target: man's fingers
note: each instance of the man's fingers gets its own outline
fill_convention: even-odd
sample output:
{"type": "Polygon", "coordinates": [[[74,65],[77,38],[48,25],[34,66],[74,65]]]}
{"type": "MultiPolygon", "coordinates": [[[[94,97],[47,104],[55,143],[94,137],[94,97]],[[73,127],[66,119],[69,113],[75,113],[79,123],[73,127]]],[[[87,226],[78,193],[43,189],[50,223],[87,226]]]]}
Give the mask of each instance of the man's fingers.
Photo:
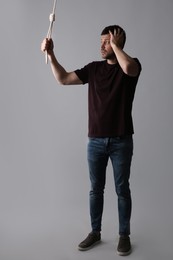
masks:
{"type": "Polygon", "coordinates": [[[45,45],[45,50],[49,50],[51,45],[51,43],[50,39],[46,38],[45,45]]]}
{"type": "Polygon", "coordinates": [[[45,38],[42,43],[41,45],[41,49],[43,52],[48,51],[53,49],[53,43],[51,39],[45,38]]]}
{"type": "Polygon", "coordinates": [[[114,34],[113,35],[115,36],[120,35],[123,31],[122,32],[119,28],[115,29],[117,28],[114,29],[114,34]]]}
{"type": "Polygon", "coordinates": [[[115,28],[113,33],[109,30],[110,35],[116,36],[117,32],[115,28]]]}
{"type": "Polygon", "coordinates": [[[41,49],[44,53],[47,49],[47,39],[44,39],[41,45],[41,49]]]}

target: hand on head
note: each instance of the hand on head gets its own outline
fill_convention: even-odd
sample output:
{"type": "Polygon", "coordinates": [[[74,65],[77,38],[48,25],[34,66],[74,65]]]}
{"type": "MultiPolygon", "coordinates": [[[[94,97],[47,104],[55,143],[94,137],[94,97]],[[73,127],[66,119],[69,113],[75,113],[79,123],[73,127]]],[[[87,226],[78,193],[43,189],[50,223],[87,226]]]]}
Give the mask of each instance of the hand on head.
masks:
{"type": "Polygon", "coordinates": [[[124,31],[119,28],[117,29],[118,30],[114,29],[114,33],[113,34],[110,30],[109,32],[110,36],[110,43],[113,48],[113,45],[117,45],[116,46],[121,48],[123,47],[124,35],[124,31]]]}

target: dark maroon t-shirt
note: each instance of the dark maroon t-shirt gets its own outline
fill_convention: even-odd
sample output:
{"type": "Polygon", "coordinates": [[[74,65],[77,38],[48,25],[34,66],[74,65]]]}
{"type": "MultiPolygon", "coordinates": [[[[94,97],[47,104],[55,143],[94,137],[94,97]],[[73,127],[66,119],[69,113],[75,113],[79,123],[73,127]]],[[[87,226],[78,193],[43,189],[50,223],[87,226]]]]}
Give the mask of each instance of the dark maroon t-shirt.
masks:
{"type": "MultiPolygon", "coordinates": [[[[90,63],[84,67],[79,70],[74,71],[80,79],[84,84],[89,83],[88,102],[89,122],[88,137],[114,137],[133,134],[134,133],[132,117],[132,105],[134,97],[136,86],[139,76],[135,77],[131,77],[127,75],[122,71],[121,67],[117,64],[111,65],[104,61],[99,61],[90,63]]],[[[141,72],[141,66],[138,60],[139,59],[134,59],[138,62],[141,72]]]]}

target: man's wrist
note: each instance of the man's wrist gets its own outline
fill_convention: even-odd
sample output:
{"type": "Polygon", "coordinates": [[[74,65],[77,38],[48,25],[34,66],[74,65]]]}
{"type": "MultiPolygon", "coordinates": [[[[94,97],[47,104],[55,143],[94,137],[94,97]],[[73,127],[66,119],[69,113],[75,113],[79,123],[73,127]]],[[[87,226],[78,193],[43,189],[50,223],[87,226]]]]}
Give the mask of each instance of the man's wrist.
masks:
{"type": "Polygon", "coordinates": [[[53,60],[54,56],[55,56],[53,50],[50,51],[49,49],[48,56],[48,57],[50,61],[53,60]]]}
{"type": "Polygon", "coordinates": [[[122,48],[118,45],[114,43],[112,46],[113,51],[115,52],[119,50],[122,50],[122,48]]]}

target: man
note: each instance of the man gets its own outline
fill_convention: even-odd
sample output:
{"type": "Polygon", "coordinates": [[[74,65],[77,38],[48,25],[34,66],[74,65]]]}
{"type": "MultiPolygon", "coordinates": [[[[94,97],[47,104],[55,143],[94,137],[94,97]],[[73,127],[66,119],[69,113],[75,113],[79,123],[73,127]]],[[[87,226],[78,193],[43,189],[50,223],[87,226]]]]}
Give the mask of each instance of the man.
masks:
{"type": "Polygon", "coordinates": [[[130,254],[131,250],[130,234],[131,202],[131,194],[129,184],[131,162],[133,151],[133,138],[132,105],[134,97],[136,85],[141,71],[141,66],[138,59],[130,57],[123,49],[126,39],[126,33],[119,25],[112,25],[105,28],[101,34],[101,51],[102,61],[92,62],[80,69],[72,72],[68,72],[60,65],[55,56],[53,50],[53,40],[44,39],[41,46],[42,52],[47,51],[51,67],[56,80],[63,85],[85,84],[88,83],[89,87],[89,120],[88,135],[89,139],[88,146],[88,161],[91,184],[90,199],[90,213],[92,230],[83,242],[79,244],[78,249],[82,251],[90,249],[97,243],[101,241],[101,227],[103,207],[106,169],[109,157],[113,167],[115,186],[118,199],[119,227],[119,241],[117,249],[117,253],[124,256],[130,254]]]}

